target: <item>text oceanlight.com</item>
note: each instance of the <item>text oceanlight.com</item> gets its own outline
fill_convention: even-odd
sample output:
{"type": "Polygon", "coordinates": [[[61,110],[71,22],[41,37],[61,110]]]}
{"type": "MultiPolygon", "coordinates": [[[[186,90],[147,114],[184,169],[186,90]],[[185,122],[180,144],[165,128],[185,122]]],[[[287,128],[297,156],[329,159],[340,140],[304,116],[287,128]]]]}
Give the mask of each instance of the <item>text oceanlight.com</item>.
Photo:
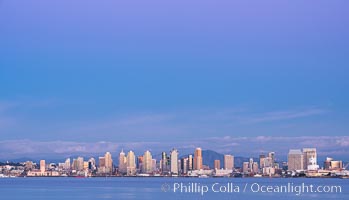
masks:
{"type": "Polygon", "coordinates": [[[218,193],[245,193],[249,192],[256,193],[288,193],[298,195],[305,193],[342,193],[342,187],[338,185],[324,185],[308,184],[302,183],[298,184],[290,183],[277,185],[273,184],[273,185],[266,183],[256,183],[236,184],[231,182],[227,183],[217,183],[207,184],[191,182],[192,183],[185,183],[177,182],[172,185],[165,184],[161,187],[164,192],[183,193],[194,193],[202,195],[209,192],[218,193]]]}

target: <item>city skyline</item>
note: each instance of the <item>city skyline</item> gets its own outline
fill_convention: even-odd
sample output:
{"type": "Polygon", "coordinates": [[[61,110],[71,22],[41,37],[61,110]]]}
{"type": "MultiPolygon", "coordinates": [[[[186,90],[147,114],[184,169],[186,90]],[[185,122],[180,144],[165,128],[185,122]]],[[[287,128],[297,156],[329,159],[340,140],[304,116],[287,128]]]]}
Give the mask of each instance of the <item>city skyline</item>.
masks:
{"type": "Polygon", "coordinates": [[[220,156],[215,156],[214,160],[208,156],[204,157],[201,148],[197,147],[191,154],[179,157],[177,149],[171,148],[169,155],[162,151],[160,160],[155,159],[151,151],[145,150],[143,155],[138,156],[130,149],[126,155],[123,149],[119,153],[119,163],[113,162],[111,152],[106,152],[104,157],[99,157],[97,163],[93,156],[86,160],[81,156],[72,159],[68,158],[63,162],[46,162],[47,160],[41,159],[38,164],[31,160],[18,163],[9,162],[1,163],[1,169],[6,175],[2,174],[3,177],[24,176],[49,176],[53,177],[62,176],[82,176],[86,177],[97,176],[190,176],[199,177],[206,176],[229,177],[302,177],[337,177],[347,176],[349,163],[330,157],[326,157],[326,160],[318,162],[318,153],[316,148],[290,149],[288,155],[287,161],[279,160],[275,152],[271,152],[260,154],[258,159],[251,157],[244,161],[240,158],[240,165],[234,162],[235,158],[239,158],[233,155],[227,154],[220,156]],[[212,163],[208,164],[206,160],[207,157],[212,163]],[[324,162],[321,166],[319,162],[324,162]]]}

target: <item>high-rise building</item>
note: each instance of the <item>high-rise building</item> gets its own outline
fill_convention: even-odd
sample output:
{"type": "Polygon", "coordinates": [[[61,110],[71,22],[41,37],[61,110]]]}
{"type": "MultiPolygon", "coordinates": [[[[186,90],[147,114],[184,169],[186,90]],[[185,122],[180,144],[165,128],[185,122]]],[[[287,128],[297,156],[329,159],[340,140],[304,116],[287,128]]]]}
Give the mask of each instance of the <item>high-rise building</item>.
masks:
{"type": "Polygon", "coordinates": [[[157,164],[156,159],[152,159],[152,171],[154,171],[152,172],[157,171],[157,164]]]}
{"type": "Polygon", "coordinates": [[[70,158],[67,158],[65,161],[64,165],[64,169],[66,170],[70,170],[71,166],[71,165],[70,161],[71,163],[70,158]]]}
{"type": "Polygon", "coordinates": [[[234,168],[234,156],[232,155],[224,155],[224,169],[229,170],[235,169],[234,168]]]}
{"type": "Polygon", "coordinates": [[[183,174],[187,174],[188,172],[189,164],[188,160],[189,162],[189,158],[182,158],[181,161],[181,171],[183,174]]]}
{"type": "Polygon", "coordinates": [[[192,155],[189,155],[188,158],[188,170],[190,171],[194,169],[193,160],[193,159],[192,155]]]}
{"type": "Polygon", "coordinates": [[[105,157],[104,155],[105,159],[105,173],[112,173],[113,171],[113,163],[112,156],[110,152],[106,152],[105,157]]]}
{"type": "Polygon", "coordinates": [[[267,157],[263,159],[265,160],[264,161],[263,168],[273,168],[273,162],[271,157],[267,157]]]}
{"type": "Polygon", "coordinates": [[[249,161],[249,171],[252,172],[253,170],[253,162],[254,164],[253,158],[250,158],[249,161]]]}
{"type": "Polygon", "coordinates": [[[263,155],[262,153],[259,157],[259,165],[262,170],[264,167],[264,165],[265,161],[264,163],[265,157],[264,153],[263,155]]]}
{"type": "Polygon", "coordinates": [[[131,176],[136,174],[136,164],[135,155],[133,151],[129,151],[127,155],[127,175],[131,176]]]}
{"type": "Polygon", "coordinates": [[[171,174],[178,174],[178,151],[176,149],[172,149],[170,153],[171,165],[170,170],[171,174]]]}
{"type": "Polygon", "coordinates": [[[303,148],[303,154],[304,162],[303,160],[304,166],[302,167],[307,170],[309,165],[317,165],[317,153],[316,148],[303,148]]]}
{"type": "Polygon", "coordinates": [[[162,152],[161,163],[161,170],[163,174],[167,173],[168,171],[168,166],[167,168],[168,164],[168,160],[167,157],[166,152],[162,152]]]}
{"type": "Polygon", "coordinates": [[[143,154],[142,156],[138,156],[136,162],[137,168],[141,173],[143,169],[143,165],[144,161],[143,154]]]}
{"type": "Polygon", "coordinates": [[[198,170],[203,169],[202,151],[201,148],[196,148],[194,155],[194,170],[198,170]]]}
{"type": "Polygon", "coordinates": [[[88,161],[84,161],[83,164],[83,170],[88,170],[89,168],[89,162],[88,161]]]}
{"type": "Polygon", "coordinates": [[[214,169],[220,169],[220,160],[214,160],[214,169]]]}
{"type": "Polygon", "coordinates": [[[46,170],[46,165],[45,160],[40,160],[40,169],[41,173],[44,173],[46,170]]]}
{"type": "Polygon", "coordinates": [[[77,167],[76,165],[76,170],[81,171],[84,169],[84,161],[83,157],[79,157],[76,159],[76,163],[77,167]]]}
{"type": "Polygon", "coordinates": [[[152,173],[152,156],[150,152],[150,151],[147,150],[144,154],[143,157],[143,168],[142,172],[145,173],[152,173]]]}
{"type": "Polygon", "coordinates": [[[272,166],[270,167],[274,167],[275,161],[275,152],[269,152],[268,155],[269,158],[271,158],[272,166]]]}
{"type": "Polygon", "coordinates": [[[303,154],[300,149],[290,149],[290,150],[288,154],[288,170],[303,170],[304,168],[304,161],[303,154]]]}
{"type": "Polygon", "coordinates": [[[92,156],[88,161],[88,169],[92,171],[96,170],[96,162],[94,158],[92,156]]]}
{"type": "Polygon", "coordinates": [[[74,158],[71,166],[72,170],[77,170],[78,166],[77,160],[75,159],[74,158]]]}
{"type": "Polygon", "coordinates": [[[171,170],[170,168],[171,174],[178,174],[178,153],[177,149],[175,149],[173,148],[170,153],[171,165],[171,170]]]}
{"type": "Polygon", "coordinates": [[[123,149],[122,150],[119,155],[119,173],[124,174],[126,174],[127,170],[127,160],[124,152],[123,149]]]}
{"type": "Polygon", "coordinates": [[[253,162],[252,169],[253,174],[254,173],[258,173],[259,169],[258,164],[258,162],[253,162]]]}
{"type": "Polygon", "coordinates": [[[248,173],[249,171],[249,162],[243,162],[243,173],[248,173]]]}
{"type": "Polygon", "coordinates": [[[103,173],[101,174],[105,173],[106,169],[105,161],[105,157],[99,157],[98,173],[103,173]]]}

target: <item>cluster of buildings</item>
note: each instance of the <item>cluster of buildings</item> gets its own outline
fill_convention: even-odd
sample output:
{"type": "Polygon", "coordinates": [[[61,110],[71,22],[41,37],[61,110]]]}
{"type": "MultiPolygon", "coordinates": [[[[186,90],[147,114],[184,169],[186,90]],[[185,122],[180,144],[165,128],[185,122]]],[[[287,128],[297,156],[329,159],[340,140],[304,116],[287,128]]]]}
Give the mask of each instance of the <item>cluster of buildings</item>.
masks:
{"type": "Polygon", "coordinates": [[[275,152],[270,152],[266,155],[262,153],[259,157],[259,161],[254,161],[253,157],[249,159],[249,162],[243,162],[242,171],[245,175],[249,175],[251,176],[256,175],[273,176],[277,174],[281,174],[282,169],[280,169],[279,163],[276,162],[275,157],[275,152]]]}
{"type": "Polygon", "coordinates": [[[235,166],[234,155],[224,155],[223,160],[219,159],[213,161],[213,168],[203,164],[202,148],[196,148],[193,154],[180,157],[177,149],[173,148],[169,153],[163,151],[160,156],[155,156],[161,159],[156,160],[149,150],[145,151],[143,155],[137,155],[131,150],[126,153],[122,149],[119,155],[117,164],[113,160],[110,152],[106,152],[104,156],[100,157],[96,161],[93,157],[86,160],[82,157],[78,157],[73,159],[68,158],[62,163],[47,163],[44,159],[37,164],[30,161],[12,166],[9,163],[5,165],[0,165],[0,177],[7,176],[33,176],[37,177],[48,176],[80,176],[84,177],[97,176],[195,176],[200,176],[249,177],[255,177],[266,176],[270,177],[293,176],[308,176],[312,177],[335,176],[348,176],[349,174],[342,161],[337,161],[331,158],[327,158],[324,163],[321,169],[317,163],[317,152],[315,148],[291,149],[288,154],[287,162],[278,162],[275,158],[275,152],[259,155],[259,158],[251,158],[247,161],[242,163],[242,166],[235,166]]]}
{"type": "Polygon", "coordinates": [[[347,166],[343,167],[343,161],[335,160],[332,158],[327,157],[322,168],[318,165],[317,160],[317,153],[316,148],[303,148],[303,150],[299,149],[291,149],[288,154],[288,171],[292,173],[292,175],[303,174],[307,176],[314,177],[319,177],[332,175],[339,176],[347,175],[347,171],[343,170],[347,166]]]}
{"type": "MultiPolygon", "coordinates": [[[[161,154],[161,158],[158,163],[157,160],[153,158],[151,152],[147,151],[142,155],[136,157],[133,151],[129,151],[127,154],[122,150],[119,155],[119,162],[116,174],[120,176],[181,176],[195,176],[202,175],[206,173],[210,170],[208,166],[203,165],[202,148],[196,148],[194,154],[195,155],[190,155],[179,158],[179,154],[177,149],[173,148],[169,153],[163,152],[161,154]]],[[[224,155],[224,165],[226,170],[230,170],[229,172],[231,173],[234,167],[234,157],[231,155],[224,155]]],[[[220,165],[218,168],[220,169],[220,165]]]]}

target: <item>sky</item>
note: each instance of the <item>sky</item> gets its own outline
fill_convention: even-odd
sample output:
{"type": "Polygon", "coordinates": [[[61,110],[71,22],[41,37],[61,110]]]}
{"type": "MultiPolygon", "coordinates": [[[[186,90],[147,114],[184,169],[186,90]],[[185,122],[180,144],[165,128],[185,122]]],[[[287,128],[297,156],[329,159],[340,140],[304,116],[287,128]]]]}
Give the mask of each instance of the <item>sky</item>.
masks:
{"type": "Polygon", "coordinates": [[[63,156],[77,154],[92,154],[110,151],[115,154],[123,148],[141,153],[148,149],[155,152],[168,151],[174,146],[183,152],[193,151],[196,146],[221,152],[247,156],[255,156],[262,152],[273,151],[285,156],[290,148],[317,147],[320,155],[348,159],[349,143],[349,14],[347,10],[349,2],[345,0],[325,1],[321,0],[299,1],[259,0],[237,1],[226,0],[218,1],[162,1],[158,0],[140,1],[90,1],[0,0],[0,159],[37,156],[63,156]]]}

